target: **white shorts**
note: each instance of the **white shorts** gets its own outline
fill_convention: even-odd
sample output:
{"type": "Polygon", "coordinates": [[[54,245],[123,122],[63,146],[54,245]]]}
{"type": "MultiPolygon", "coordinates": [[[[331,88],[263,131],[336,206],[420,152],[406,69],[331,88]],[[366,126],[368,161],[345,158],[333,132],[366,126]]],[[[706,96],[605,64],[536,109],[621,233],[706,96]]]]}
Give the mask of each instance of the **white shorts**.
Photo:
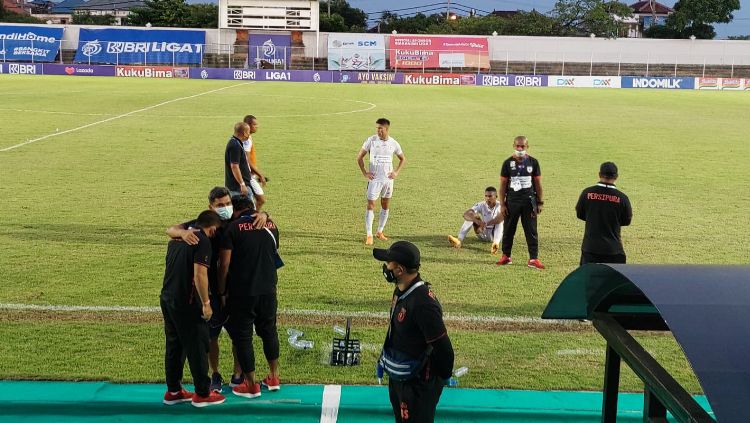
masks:
{"type": "Polygon", "coordinates": [[[369,181],[366,194],[367,200],[375,200],[379,197],[384,198],[391,198],[393,190],[393,180],[386,181],[369,181]]]}
{"type": "Polygon", "coordinates": [[[252,176],[250,180],[250,189],[254,195],[260,195],[260,196],[264,195],[264,192],[259,182],[255,179],[255,175],[252,176]]]}

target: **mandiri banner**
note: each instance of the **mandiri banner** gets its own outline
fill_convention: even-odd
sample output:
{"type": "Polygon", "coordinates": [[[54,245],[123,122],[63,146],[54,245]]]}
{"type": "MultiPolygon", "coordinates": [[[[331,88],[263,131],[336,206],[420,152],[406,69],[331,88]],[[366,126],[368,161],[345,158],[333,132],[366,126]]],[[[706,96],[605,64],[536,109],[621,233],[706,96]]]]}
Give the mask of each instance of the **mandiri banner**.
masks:
{"type": "Polygon", "coordinates": [[[63,28],[54,28],[42,26],[28,26],[0,25],[0,57],[4,61],[49,62],[54,61],[58,53],[60,46],[60,41],[63,36],[63,28]]]}
{"type": "Polygon", "coordinates": [[[356,71],[367,70],[385,70],[385,39],[383,35],[373,34],[356,34],[332,33],[328,35],[328,70],[352,70],[356,71]]]}
{"type": "Polygon", "coordinates": [[[205,41],[205,31],[197,30],[107,29],[93,29],[81,28],[79,34],[79,44],[75,59],[79,63],[136,64],[200,64],[202,58],[205,41]]]}
{"type": "Polygon", "coordinates": [[[276,69],[288,69],[291,62],[291,35],[276,35],[250,34],[248,39],[249,47],[249,67],[259,69],[269,67],[276,69]]]}
{"type": "Polygon", "coordinates": [[[489,69],[489,54],[488,41],[486,37],[447,37],[425,36],[406,36],[392,35],[389,40],[389,49],[390,67],[395,68],[405,68],[409,69],[426,68],[470,68],[489,69]]]}

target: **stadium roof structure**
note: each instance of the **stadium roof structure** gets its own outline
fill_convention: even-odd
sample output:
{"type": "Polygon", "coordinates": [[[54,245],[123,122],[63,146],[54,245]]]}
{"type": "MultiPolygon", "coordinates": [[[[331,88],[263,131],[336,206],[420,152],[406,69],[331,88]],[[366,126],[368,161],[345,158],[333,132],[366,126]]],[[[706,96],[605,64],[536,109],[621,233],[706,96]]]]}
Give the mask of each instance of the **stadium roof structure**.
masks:
{"type": "Polygon", "coordinates": [[[64,0],[51,8],[50,11],[51,14],[72,14],[75,8],[87,2],[84,0],[64,0]]]}
{"type": "Polygon", "coordinates": [[[140,0],[89,0],[84,3],[72,8],[78,11],[88,11],[95,10],[102,11],[125,10],[131,10],[131,9],[145,6],[144,1],[140,0]]]}
{"type": "Polygon", "coordinates": [[[569,274],[554,293],[541,318],[560,319],[589,319],[608,342],[605,370],[603,421],[614,421],[606,418],[613,408],[616,415],[620,357],[624,360],[646,384],[646,406],[643,412],[650,417],[666,417],[666,408],[681,421],[714,421],[626,330],[670,330],[683,350],[701,385],[717,420],[721,422],[746,422],[748,413],[747,400],[750,396],[750,336],[750,266],[629,265],[605,264],[586,264],[569,274]]]}

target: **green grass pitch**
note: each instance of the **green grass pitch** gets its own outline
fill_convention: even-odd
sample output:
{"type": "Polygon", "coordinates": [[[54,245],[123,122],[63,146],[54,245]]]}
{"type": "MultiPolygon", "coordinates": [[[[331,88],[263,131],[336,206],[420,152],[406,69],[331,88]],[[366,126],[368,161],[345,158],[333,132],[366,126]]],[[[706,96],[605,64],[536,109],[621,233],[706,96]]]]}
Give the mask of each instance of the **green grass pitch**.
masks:
{"type": "MultiPolygon", "coordinates": [[[[279,303],[286,310],[386,312],[392,287],[385,282],[363,239],[365,180],[360,174],[354,157],[380,116],[391,119],[391,135],[401,143],[408,161],[396,183],[386,235],[415,242],[423,253],[422,276],[431,282],[446,312],[454,315],[537,318],[560,281],[577,266],[584,223],[575,219],[574,206],[581,189],[596,182],[599,163],[613,160],[621,168],[618,186],[632,198],[635,220],[622,232],[629,263],[747,264],[750,257],[750,199],[747,182],[750,147],[747,137],[748,93],[686,91],[336,85],[69,77],[25,77],[1,75],[0,80],[0,244],[1,303],[53,305],[157,306],[169,225],[194,218],[207,204],[206,194],[214,185],[223,185],[223,153],[233,125],[249,112],[257,116],[261,126],[255,137],[260,168],[270,176],[267,208],[281,229],[280,251],[287,265],[280,272],[279,303]],[[487,245],[468,237],[463,250],[450,249],[445,237],[458,231],[463,210],[481,199],[485,186],[498,184],[499,169],[517,135],[526,135],[542,169],[546,208],[539,219],[540,257],[548,269],[536,272],[524,266],[528,253],[519,227],[513,254],[516,264],[498,269],[487,245]]],[[[163,342],[158,317],[123,322],[105,315],[71,316],[8,311],[2,319],[1,378],[104,379],[160,382],[163,342]]],[[[593,329],[571,333],[517,328],[497,332],[463,327],[452,329],[458,364],[471,367],[467,386],[534,389],[600,389],[605,346],[593,329]]],[[[375,323],[358,328],[362,341],[372,346],[359,369],[332,369],[322,364],[322,350],[305,353],[282,349],[284,382],[373,383],[372,366],[386,326],[375,323]]],[[[651,350],[694,391],[701,390],[672,337],[655,334],[639,334],[651,350]]],[[[334,335],[328,326],[302,323],[322,348],[334,335]]],[[[625,389],[642,389],[632,374],[623,380],[625,389]]]]}

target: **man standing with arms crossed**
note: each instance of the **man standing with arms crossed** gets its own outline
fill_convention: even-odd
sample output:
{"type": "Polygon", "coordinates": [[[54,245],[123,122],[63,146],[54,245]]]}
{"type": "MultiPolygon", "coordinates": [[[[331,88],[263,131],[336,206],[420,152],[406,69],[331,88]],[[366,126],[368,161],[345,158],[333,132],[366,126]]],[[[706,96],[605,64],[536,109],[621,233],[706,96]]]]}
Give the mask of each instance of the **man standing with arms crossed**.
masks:
{"type": "Polygon", "coordinates": [[[507,265],[512,263],[511,252],[519,218],[520,218],[526,239],[529,253],[528,267],[536,269],[545,269],[538,257],[537,215],[542,212],[544,202],[541,181],[541,174],[538,161],[528,154],[529,145],[526,136],[519,136],[514,139],[514,154],[503,162],[501,170],[499,199],[503,202],[502,211],[504,218],[504,231],[502,239],[502,256],[496,265],[507,265]]]}
{"type": "Polygon", "coordinates": [[[580,264],[593,263],[626,263],[626,258],[621,239],[621,226],[629,226],[632,220],[632,208],[628,197],[614,186],[618,176],[618,167],[612,162],[605,162],[600,166],[599,177],[599,183],[582,191],[576,206],[576,213],[578,218],[586,222],[580,264]]]}
{"type": "Polygon", "coordinates": [[[367,202],[365,218],[366,239],[364,245],[373,245],[372,227],[374,216],[375,199],[381,197],[381,208],[376,236],[379,239],[384,241],[388,239],[383,233],[389,214],[389,203],[392,196],[394,181],[405,164],[406,160],[399,143],[389,136],[390,121],[385,118],[381,118],[376,121],[376,128],[377,134],[366,139],[357,156],[357,162],[363,175],[368,181],[366,196],[367,202]],[[369,153],[369,170],[365,169],[363,157],[369,153]],[[399,163],[395,171],[393,167],[393,157],[394,153],[399,159],[399,163]]]}

